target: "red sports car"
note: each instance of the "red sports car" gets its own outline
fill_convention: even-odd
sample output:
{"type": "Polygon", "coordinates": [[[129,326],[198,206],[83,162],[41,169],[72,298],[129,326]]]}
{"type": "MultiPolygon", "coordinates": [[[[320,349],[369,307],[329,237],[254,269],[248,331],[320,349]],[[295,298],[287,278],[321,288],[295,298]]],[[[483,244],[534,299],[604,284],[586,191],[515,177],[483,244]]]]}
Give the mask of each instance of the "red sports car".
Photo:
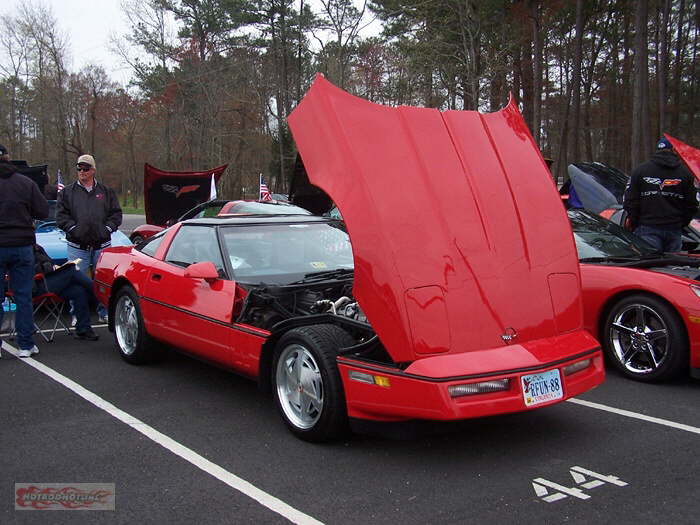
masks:
{"type": "Polygon", "coordinates": [[[325,191],[342,210],[345,226],[334,219],[303,215],[218,217],[188,220],[161,232],[138,247],[103,250],[95,276],[98,297],[108,305],[117,348],[125,360],[136,363],[151,358],[161,341],[256,379],[263,388],[271,390],[283,420],[294,434],[309,441],[329,440],[343,432],[349,420],[397,421],[410,419],[453,420],[534,409],[563,401],[603,382],[604,372],[600,345],[583,327],[579,266],[569,224],[545,164],[515,104],[493,114],[376,105],[345,93],[319,77],[290,117],[290,126],[311,183],[325,191]]]}
{"type": "Polygon", "coordinates": [[[583,210],[568,210],[580,259],[585,323],[587,329],[600,340],[609,361],[628,377],[642,381],[657,381],[670,378],[690,369],[693,376],[700,377],[700,257],[677,254],[660,254],[644,241],[613,223],[583,210]]]}

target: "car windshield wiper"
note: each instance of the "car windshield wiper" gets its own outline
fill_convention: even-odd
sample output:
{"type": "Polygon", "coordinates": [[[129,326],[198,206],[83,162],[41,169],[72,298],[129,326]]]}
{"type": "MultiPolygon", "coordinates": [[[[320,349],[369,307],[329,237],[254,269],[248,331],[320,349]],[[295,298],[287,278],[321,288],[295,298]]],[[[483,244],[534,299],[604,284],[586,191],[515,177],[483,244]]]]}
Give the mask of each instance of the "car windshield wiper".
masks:
{"type": "Polygon", "coordinates": [[[610,263],[619,266],[641,268],[647,268],[657,266],[682,265],[694,266],[696,267],[700,266],[700,261],[691,257],[675,254],[652,253],[638,256],[598,257],[593,257],[583,258],[578,261],[581,263],[610,263]]]}
{"type": "Polygon", "coordinates": [[[639,256],[604,256],[600,257],[593,257],[581,258],[578,262],[585,263],[604,263],[608,262],[617,263],[621,263],[637,261],[639,260],[639,256]]]}
{"type": "Polygon", "coordinates": [[[305,274],[304,278],[300,280],[289,283],[291,285],[311,282],[319,280],[337,279],[341,278],[346,277],[353,274],[354,269],[342,268],[341,269],[331,270],[325,271],[313,272],[305,274]]]}

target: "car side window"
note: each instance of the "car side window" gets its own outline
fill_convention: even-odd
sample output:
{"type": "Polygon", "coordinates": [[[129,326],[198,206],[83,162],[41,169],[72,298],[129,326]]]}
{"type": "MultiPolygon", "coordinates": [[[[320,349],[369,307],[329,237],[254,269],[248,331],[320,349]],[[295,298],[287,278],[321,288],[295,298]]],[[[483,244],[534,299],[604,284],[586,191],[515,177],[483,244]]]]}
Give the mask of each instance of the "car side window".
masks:
{"type": "Polygon", "coordinates": [[[164,234],[159,234],[148,239],[137,247],[138,250],[147,255],[154,257],[164,237],[164,234]]]}
{"type": "Polygon", "coordinates": [[[175,236],[168,250],[165,261],[179,266],[186,267],[192,264],[200,262],[208,261],[212,262],[221,274],[224,268],[215,228],[207,226],[193,226],[183,225],[175,236]]]}

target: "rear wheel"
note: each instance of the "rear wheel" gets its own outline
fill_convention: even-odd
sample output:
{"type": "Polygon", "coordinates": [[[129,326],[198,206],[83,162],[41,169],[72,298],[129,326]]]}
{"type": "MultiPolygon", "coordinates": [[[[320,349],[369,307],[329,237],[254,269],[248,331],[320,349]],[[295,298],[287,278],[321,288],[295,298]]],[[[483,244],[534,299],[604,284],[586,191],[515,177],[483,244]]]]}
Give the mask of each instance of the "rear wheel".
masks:
{"type": "Polygon", "coordinates": [[[114,336],[115,344],[122,358],[131,364],[139,364],[153,360],[157,353],[157,344],[145,331],[144,325],[138,298],[134,289],[128,285],[118,290],[114,304],[114,336]]]}
{"type": "Polygon", "coordinates": [[[353,339],[343,330],[333,325],[315,325],[293,329],[284,334],[278,343],[275,354],[272,380],[274,385],[275,401],[286,425],[294,434],[302,439],[315,442],[325,441],[341,436],[347,429],[347,413],[342,383],[336,362],[338,349],[353,345],[353,339]]]}
{"type": "Polygon", "coordinates": [[[627,297],[616,303],[607,316],[603,330],[603,343],[607,356],[625,376],[638,380],[648,382],[666,380],[676,375],[688,366],[688,339],[681,320],[673,308],[656,297],[640,294],[627,297]]]}

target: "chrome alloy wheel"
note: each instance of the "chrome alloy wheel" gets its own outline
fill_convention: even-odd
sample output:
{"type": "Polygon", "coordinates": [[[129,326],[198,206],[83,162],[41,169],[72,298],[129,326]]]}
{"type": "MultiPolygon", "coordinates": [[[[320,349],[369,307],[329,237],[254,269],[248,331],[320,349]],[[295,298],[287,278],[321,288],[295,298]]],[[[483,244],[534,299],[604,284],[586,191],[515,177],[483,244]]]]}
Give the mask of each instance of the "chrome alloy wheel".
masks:
{"type": "Polygon", "coordinates": [[[126,355],[132,355],[136,349],[138,340],[139,328],[139,323],[137,315],[136,307],[132,299],[128,294],[124,294],[119,298],[115,307],[115,316],[114,325],[117,341],[122,352],[126,355]]]}
{"type": "Polygon", "coordinates": [[[610,339],[615,357],[629,372],[636,374],[646,374],[652,372],[661,366],[669,353],[670,345],[668,328],[660,315],[652,308],[639,304],[630,304],[618,312],[613,319],[610,331],[610,339]]]}
{"type": "Polygon", "coordinates": [[[324,403],[324,390],[322,377],[318,365],[311,352],[303,346],[298,344],[291,344],[283,349],[277,362],[276,377],[277,396],[287,419],[296,427],[303,430],[313,427],[321,416],[324,403]]]}

